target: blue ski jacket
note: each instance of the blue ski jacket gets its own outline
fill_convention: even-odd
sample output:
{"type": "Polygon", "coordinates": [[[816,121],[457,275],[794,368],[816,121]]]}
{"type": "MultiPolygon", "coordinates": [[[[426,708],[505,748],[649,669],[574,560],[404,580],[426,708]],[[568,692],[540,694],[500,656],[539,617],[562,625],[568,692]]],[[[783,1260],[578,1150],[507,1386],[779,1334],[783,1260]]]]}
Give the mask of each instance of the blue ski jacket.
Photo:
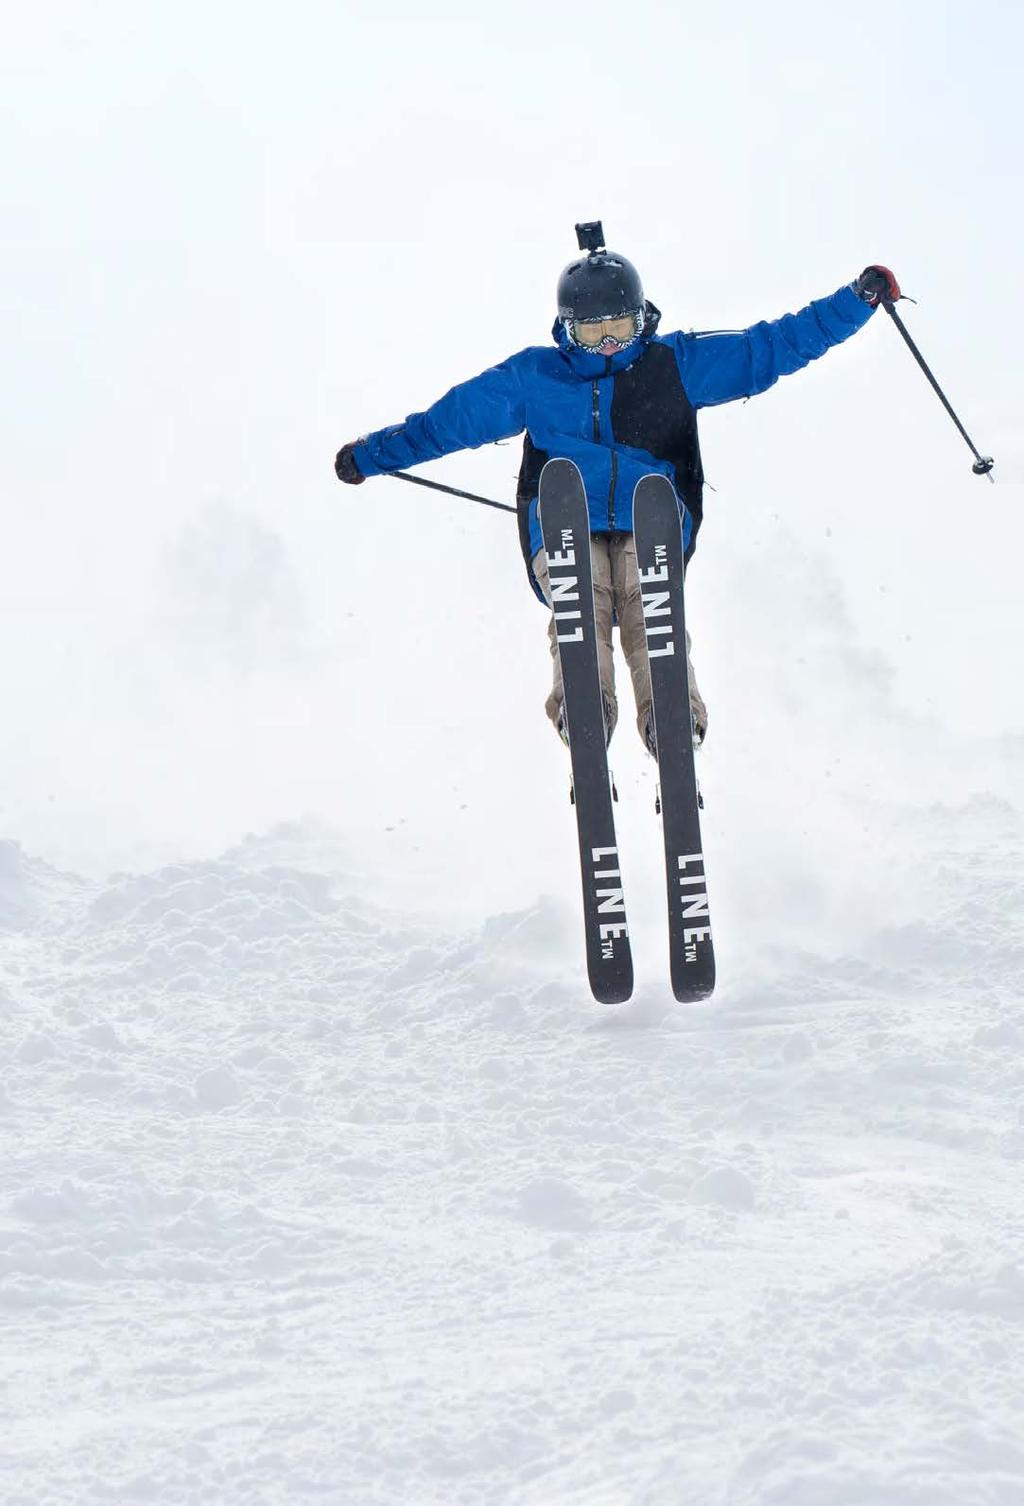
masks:
{"type": "Polygon", "coordinates": [[[636,342],[609,358],[572,345],[560,321],[553,326],[554,347],[528,347],[453,389],[423,412],[410,415],[403,423],[371,433],[357,442],[352,456],[364,477],[415,466],[453,452],[526,433],[518,491],[521,545],[535,590],[530,562],[543,543],[536,507],[540,471],[548,458],[568,458],[580,468],[587,493],[592,533],[632,532],[632,491],[642,475],[655,471],[669,476],[677,490],[686,557],[691,556],[702,517],[702,478],[696,410],[764,392],[782,376],[798,371],[861,328],[874,312],[848,285],[794,313],[739,331],[658,335],[659,311],[648,303],[644,332],[636,342]]]}

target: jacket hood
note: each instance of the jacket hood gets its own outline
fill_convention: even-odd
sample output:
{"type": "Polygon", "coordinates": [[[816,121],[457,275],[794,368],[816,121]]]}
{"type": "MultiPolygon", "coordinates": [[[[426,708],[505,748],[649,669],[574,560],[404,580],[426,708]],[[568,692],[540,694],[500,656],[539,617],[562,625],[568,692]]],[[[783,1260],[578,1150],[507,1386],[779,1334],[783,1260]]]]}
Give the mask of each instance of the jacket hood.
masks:
{"type": "Polygon", "coordinates": [[[626,369],[644,352],[651,336],[656,332],[661,316],[660,312],[648,299],[644,306],[645,317],[643,330],[637,340],[610,357],[587,351],[571,342],[561,318],[557,319],[552,328],[552,337],[562,354],[580,378],[590,379],[626,369]]]}

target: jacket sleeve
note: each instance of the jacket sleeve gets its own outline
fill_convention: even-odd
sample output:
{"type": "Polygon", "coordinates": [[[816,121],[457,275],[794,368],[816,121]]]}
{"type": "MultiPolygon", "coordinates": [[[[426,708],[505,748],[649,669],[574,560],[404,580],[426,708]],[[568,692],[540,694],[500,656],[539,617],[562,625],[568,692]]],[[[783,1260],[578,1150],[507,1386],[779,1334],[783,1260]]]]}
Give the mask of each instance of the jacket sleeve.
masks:
{"type": "Polygon", "coordinates": [[[362,475],[372,476],[425,462],[462,449],[476,447],[518,434],[524,429],[526,421],[522,384],[515,356],[454,388],[425,411],[408,416],[403,423],[371,433],[358,441],[352,454],[362,475]]]}
{"type": "Polygon", "coordinates": [[[829,296],[812,302],[795,314],[788,314],[776,320],[758,323],[744,331],[702,335],[676,335],[676,348],[685,387],[693,407],[711,406],[764,392],[781,377],[798,371],[861,328],[874,312],[848,285],[829,296]]]}

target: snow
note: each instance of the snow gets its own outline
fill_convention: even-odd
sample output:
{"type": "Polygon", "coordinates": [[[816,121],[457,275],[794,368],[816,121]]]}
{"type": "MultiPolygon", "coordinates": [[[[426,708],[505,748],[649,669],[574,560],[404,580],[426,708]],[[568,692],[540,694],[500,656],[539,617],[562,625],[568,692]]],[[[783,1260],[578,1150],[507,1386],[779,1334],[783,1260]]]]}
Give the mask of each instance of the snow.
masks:
{"type": "Polygon", "coordinates": [[[991,799],[917,813],[923,893],[947,899],[829,959],[788,950],[751,983],[732,967],[712,1006],[680,1010],[651,960],[632,1003],[604,1011],[586,995],[575,908],[555,897],[459,931],[365,898],[347,868],[344,836],[307,820],[251,837],[216,857],[95,882],[58,872],[12,843],[4,845],[2,1278],[5,1502],[389,1502],[826,1503],[1009,1506],[1024,1499],[1024,1293],[1020,1184],[1024,1144],[1021,832],[1012,812],[991,799]]]}
{"type": "MultiPolygon", "coordinates": [[[[932,715],[906,707],[890,662],[870,646],[831,558],[776,523],[770,572],[761,538],[720,535],[692,575],[698,661],[713,720],[702,763],[705,844],[721,981],[709,1005],[680,1009],[667,986],[665,898],[653,773],[626,721],[613,746],[621,848],[638,983],[628,1005],[602,1010],[585,987],[575,836],[564,750],[543,721],[544,625],[490,520],[475,519],[452,547],[493,553],[490,617],[472,608],[474,644],[503,666],[462,696],[438,696],[436,674],[465,629],[454,611],[403,637],[401,683],[382,682],[358,580],[346,591],[344,629],[332,639],[301,594],[290,553],[257,535],[280,592],[287,653],[263,655],[268,617],[191,612],[129,619],[47,715],[43,678],[16,702],[42,753],[8,762],[13,834],[0,844],[0,1363],[6,1411],[0,1467],[3,1506],[89,1506],[97,1500],[179,1506],[344,1502],[348,1506],[678,1506],[1013,1506],[1024,1501],[1024,1067],[1024,746],[1014,724],[976,735],[959,699],[932,715]],[[337,676],[357,688],[339,712],[337,676]],[[389,716],[411,736],[383,739],[389,716]]],[[[212,537],[240,580],[253,553],[252,531],[215,510],[212,537]]],[[[207,556],[172,547],[181,595],[207,556]]],[[[394,608],[399,629],[419,627],[418,604],[394,608]]]]}

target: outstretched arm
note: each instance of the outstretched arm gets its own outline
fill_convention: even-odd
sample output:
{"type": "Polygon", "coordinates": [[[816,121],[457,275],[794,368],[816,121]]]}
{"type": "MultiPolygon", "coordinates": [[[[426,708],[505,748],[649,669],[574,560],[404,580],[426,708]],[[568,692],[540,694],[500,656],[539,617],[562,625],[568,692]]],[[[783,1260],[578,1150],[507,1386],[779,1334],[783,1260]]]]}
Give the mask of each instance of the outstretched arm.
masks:
{"type": "MultiPolygon", "coordinates": [[[[687,393],[695,407],[712,406],[765,391],[781,377],[798,371],[861,328],[871,316],[878,301],[868,302],[862,287],[866,272],[856,282],[777,320],[761,322],[744,331],[703,335],[676,335],[677,354],[687,393]]],[[[900,293],[893,279],[896,296],[900,293]]]]}
{"type": "Polygon", "coordinates": [[[525,409],[515,357],[457,386],[423,412],[410,415],[402,424],[379,430],[346,447],[361,477],[371,476],[422,463],[464,448],[472,448],[520,433],[525,426],[525,409]]]}

